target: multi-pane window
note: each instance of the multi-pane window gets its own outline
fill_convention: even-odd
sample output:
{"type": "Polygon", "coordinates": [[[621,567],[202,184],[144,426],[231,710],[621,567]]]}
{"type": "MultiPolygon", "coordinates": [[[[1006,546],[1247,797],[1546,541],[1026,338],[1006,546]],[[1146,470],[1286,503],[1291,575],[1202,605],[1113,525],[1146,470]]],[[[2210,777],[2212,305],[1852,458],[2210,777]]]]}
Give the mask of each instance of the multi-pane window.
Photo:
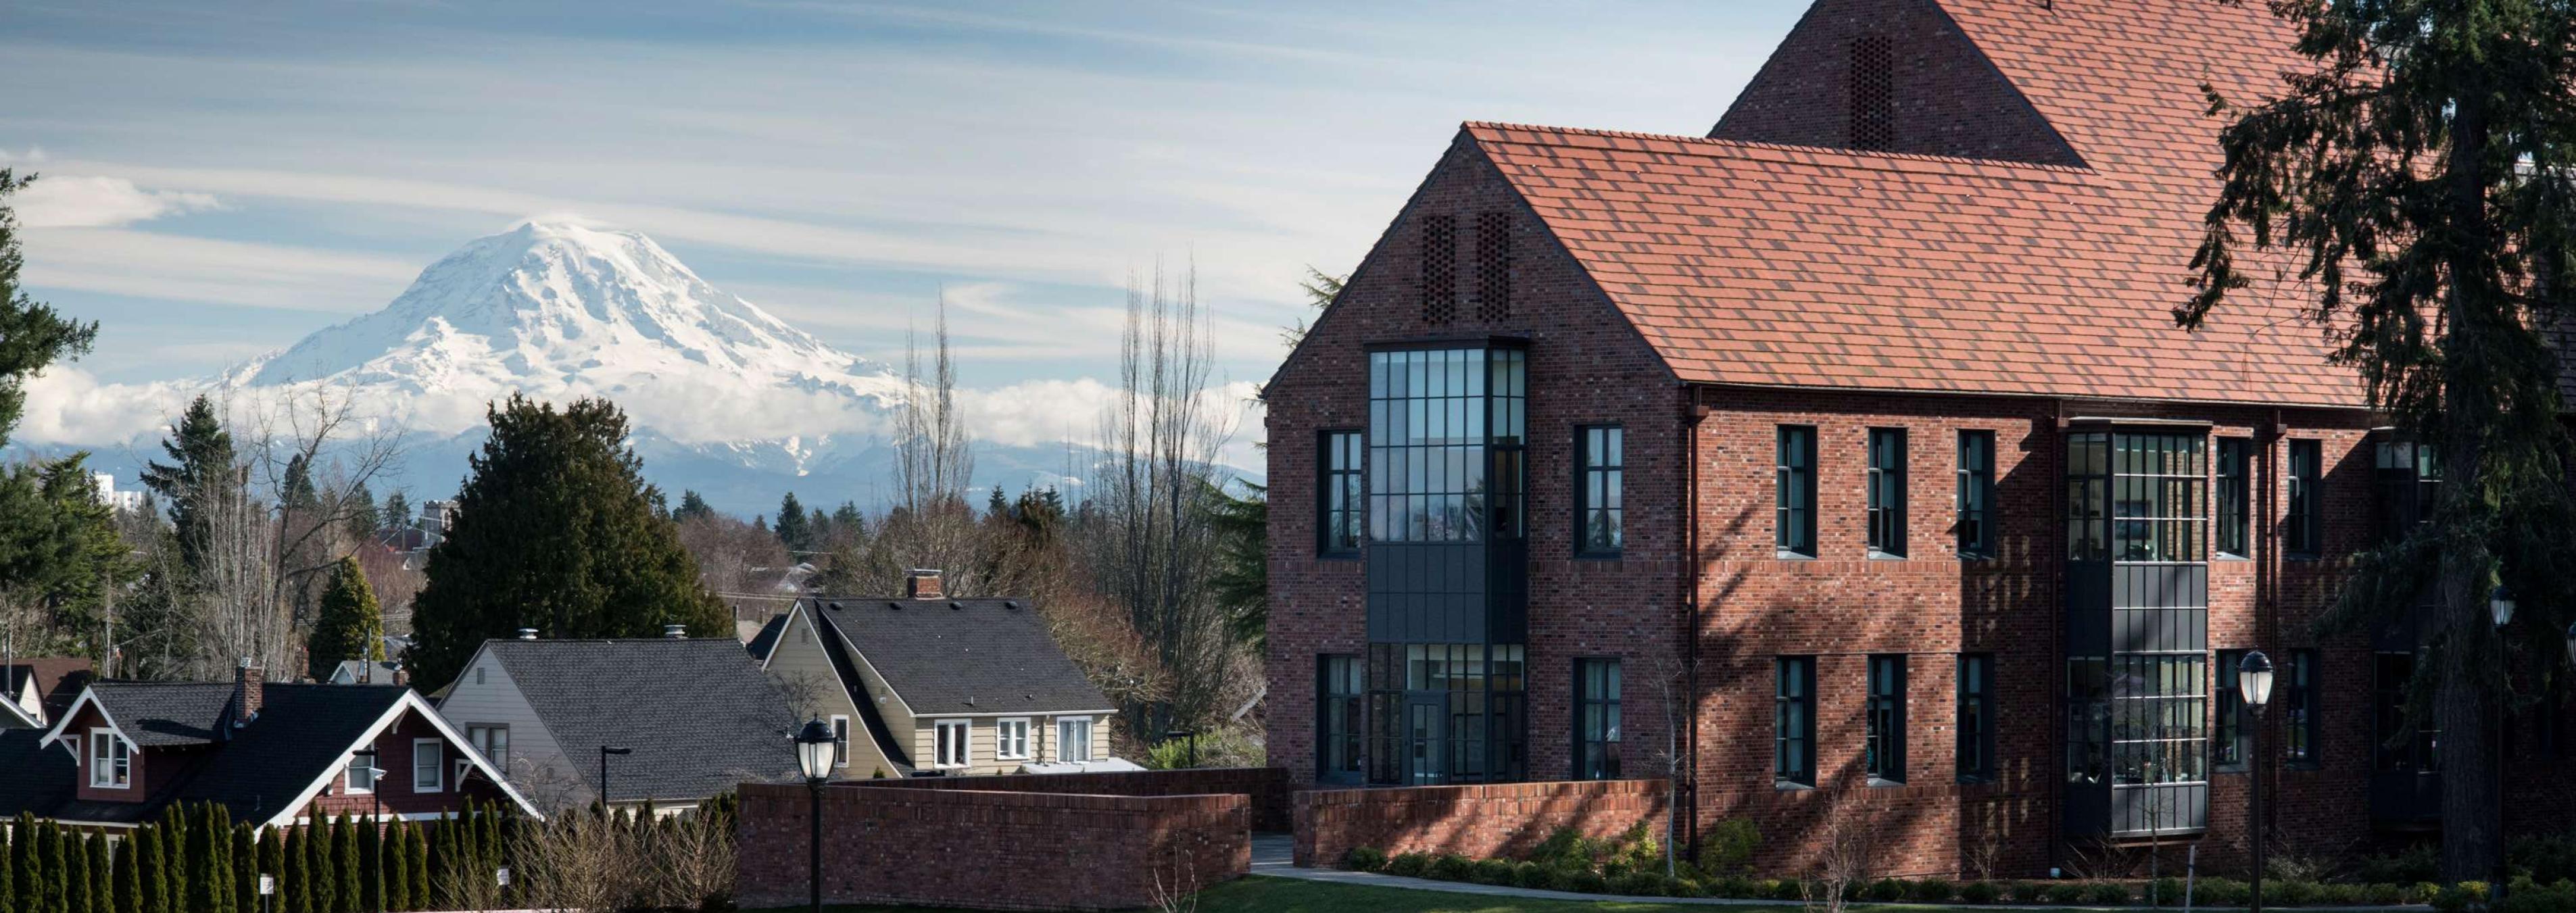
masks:
{"type": "Polygon", "coordinates": [[[2287,515],[2284,532],[2284,548],[2292,557],[2313,558],[2322,555],[2323,503],[2321,495],[2322,465],[2322,444],[2315,440],[2293,440],[2288,443],[2287,515]]]}
{"type": "Polygon", "coordinates": [[[1785,554],[1814,558],[1817,553],[1814,519],[1816,507],[1815,468],[1815,427],[1783,425],[1777,430],[1775,493],[1776,500],[1775,529],[1777,549],[1785,554]]]}
{"type": "Polygon", "coordinates": [[[2318,675],[2319,652],[2314,649],[2292,649],[2283,654],[2284,661],[2277,674],[2274,701],[2282,718],[2284,738],[2282,758],[2293,765],[2315,765],[2321,761],[2318,751],[2320,725],[2318,675]]]}
{"type": "Polygon", "coordinates": [[[1375,644],[1369,647],[1371,695],[1371,782],[1427,785],[1448,782],[1511,782],[1527,776],[1525,646],[1513,644],[1375,644]]]}
{"type": "Polygon", "coordinates": [[[2212,764],[2221,771],[2243,771],[2252,755],[2252,742],[2255,730],[2255,718],[2241,700],[2239,669],[2246,650],[2222,650],[2217,652],[2216,684],[2216,731],[2212,749],[2212,764]]]}
{"type": "Polygon", "coordinates": [[[2438,729],[2428,708],[2422,713],[2409,713],[2410,685],[2416,665],[2416,656],[2406,652],[2382,652],[2375,655],[2374,674],[2374,770],[2385,773],[2429,773],[2439,771],[2438,729]]]}
{"type": "Polygon", "coordinates": [[[90,786],[100,788],[124,789],[131,785],[130,747],[110,729],[96,728],[90,732],[90,786]]]}
{"type": "Polygon", "coordinates": [[[2250,468],[2251,440],[2244,438],[2224,438],[2217,441],[2216,460],[2216,507],[2218,512],[2215,549],[2222,557],[2251,558],[2251,487],[2250,468]]]}
{"type": "Polygon", "coordinates": [[[1875,782],[1902,783],[1905,778],[1906,684],[1906,656],[1900,655],[1873,655],[1868,658],[1866,724],[1865,769],[1869,777],[1875,782]]]}
{"type": "Polygon", "coordinates": [[[467,727],[468,740],[477,751],[490,761],[494,768],[508,774],[509,730],[506,725],[476,725],[467,727]]]}
{"type": "Polygon", "coordinates": [[[1866,515],[1867,547],[1875,554],[1898,556],[1905,554],[1906,519],[1906,432],[1902,429],[1883,428],[1868,430],[1866,474],[1866,515]]]}
{"type": "Polygon", "coordinates": [[[996,758],[1023,760],[1030,758],[1029,747],[1029,720],[1022,718],[996,720],[996,758]]]}
{"type": "Polygon", "coordinates": [[[1516,540],[1524,535],[1523,500],[1526,382],[1524,352],[1507,349],[1463,349],[1371,352],[1369,426],[1366,437],[1369,541],[1398,543],[1479,542],[1489,536],[1516,540]]]}
{"type": "Polygon", "coordinates": [[[444,742],[436,739],[420,739],[414,741],[411,760],[412,766],[412,791],[416,793],[436,793],[442,791],[444,784],[444,742]]]}
{"type": "Polygon", "coordinates": [[[2374,475],[2378,498],[2376,506],[2383,542],[2396,542],[2428,519],[2437,503],[2443,467],[2432,445],[2384,439],[2376,444],[2374,475]]]}
{"type": "Polygon", "coordinates": [[[376,771],[372,765],[374,757],[364,755],[352,755],[345,768],[343,782],[344,792],[352,794],[367,794],[375,791],[376,771]]]}
{"type": "Polygon", "coordinates": [[[1320,776],[1334,782],[1357,782],[1362,774],[1363,703],[1366,694],[1362,677],[1363,667],[1360,657],[1346,654],[1319,656],[1318,749],[1320,776]]]}
{"type": "Polygon", "coordinates": [[[2067,528],[2067,558],[2071,561],[2102,561],[2110,558],[2106,526],[2109,480],[2108,475],[2110,435],[2102,432],[2081,432],[2068,435],[2066,440],[2067,528]]]}
{"type": "Polygon", "coordinates": [[[1984,782],[1994,779],[1994,717],[1995,699],[1993,675],[1993,657],[1989,654],[1963,654],[1958,658],[1957,679],[1958,692],[1956,761],[1958,779],[1964,782],[1984,782]]]}
{"type": "Polygon", "coordinates": [[[1620,776],[1621,688],[1621,662],[1616,659],[1582,659],[1576,661],[1575,682],[1576,692],[1575,779],[1614,779],[1620,776]]]}
{"type": "Polygon", "coordinates": [[[836,715],[830,718],[834,745],[833,766],[837,768],[849,766],[849,717],[842,715],[836,715]]]}
{"type": "Polygon", "coordinates": [[[2207,474],[2205,439],[2196,435],[2116,434],[2112,451],[2112,502],[2111,553],[2115,561],[2137,563],[2197,562],[2206,560],[2205,545],[2207,474]]]}
{"type": "Polygon", "coordinates": [[[1576,429],[1579,473],[1576,492],[1577,552],[1589,556],[1616,556],[1623,548],[1623,493],[1624,435],[1622,426],[1582,426],[1576,429]]]}
{"type": "Polygon", "coordinates": [[[970,720],[940,720],[935,722],[935,767],[964,767],[970,763],[970,720]]]}
{"type": "Polygon", "coordinates": [[[1366,516],[1363,434],[1357,431],[1329,431],[1321,434],[1318,461],[1319,552],[1328,555],[1354,555],[1362,547],[1366,516]]]}
{"type": "Polygon", "coordinates": [[[2111,659],[2111,763],[2116,783],[2123,785],[2203,782],[2206,734],[2205,659],[2201,654],[2119,654],[2111,659]]]}
{"type": "Polygon", "coordinates": [[[1995,433],[1987,430],[1966,430],[1959,433],[1957,448],[1956,532],[1958,553],[1963,556],[1992,557],[1995,549],[1993,514],[1995,482],[1995,433]]]}
{"type": "Polygon", "coordinates": [[[1779,785],[1813,786],[1816,782],[1813,749],[1815,727],[1814,714],[1814,656],[1784,656],[1776,658],[1775,723],[1775,779],[1779,785]]]}
{"type": "Polygon", "coordinates": [[[1088,718],[1066,718],[1058,720],[1058,760],[1063,761],[1087,761],[1093,759],[1092,734],[1092,720],[1088,718]]]}

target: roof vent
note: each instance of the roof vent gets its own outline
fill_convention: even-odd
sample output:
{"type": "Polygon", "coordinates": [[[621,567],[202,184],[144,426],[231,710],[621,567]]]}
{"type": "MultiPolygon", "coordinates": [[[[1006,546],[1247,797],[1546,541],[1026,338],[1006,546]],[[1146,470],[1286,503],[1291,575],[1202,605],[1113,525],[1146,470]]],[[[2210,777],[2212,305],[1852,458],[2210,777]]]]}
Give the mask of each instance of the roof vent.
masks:
{"type": "Polygon", "coordinates": [[[1021,607],[1020,603],[1016,600],[1004,600],[1005,609],[1017,611],[1021,607]]]}
{"type": "Polygon", "coordinates": [[[844,607],[840,601],[832,601],[827,604],[829,609],[833,611],[841,611],[844,607]]]}
{"type": "Polygon", "coordinates": [[[685,626],[680,624],[665,624],[663,628],[663,638],[674,640],[683,640],[688,638],[685,626]]]}
{"type": "Polygon", "coordinates": [[[965,606],[962,602],[956,601],[951,601],[948,606],[953,610],[961,610],[965,608],[965,606]]]}
{"type": "Polygon", "coordinates": [[[904,605],[899,601],[888,601],[887,606],[890,610],[901,611],[904,605]]]}
{"type": "Polygon", "coordinates": [[[1870,150],[1892,150],[1896,144],[1894,85],[1894,48],[1890,38],[1883,35],[1863,35],[1851,44],[1848,80],[1850,126],[1849,142],[1852,147],[1870,150]]]}
{"type": "Polygon", "coordinates": [[[521,628],[517,630],[517,639],[524,641],[532,641],[537,639],[537,629],[533,628],[521,628]]]}

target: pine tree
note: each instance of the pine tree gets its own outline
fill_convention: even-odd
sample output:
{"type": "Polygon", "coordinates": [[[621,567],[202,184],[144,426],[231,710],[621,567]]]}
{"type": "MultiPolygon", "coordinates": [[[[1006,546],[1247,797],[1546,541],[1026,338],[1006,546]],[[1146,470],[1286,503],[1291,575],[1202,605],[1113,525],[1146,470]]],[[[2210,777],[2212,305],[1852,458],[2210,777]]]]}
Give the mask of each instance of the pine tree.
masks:
{"type": "Polygon", "coordinates": [[[218,861],[226,853],[223,839],[215,829],[213,818],[206,807],[191,809],[186,818],[186,896],[188,913],[221,913],[229,904],[229,885],[222,880],[222,866],[218,861]]]}
{"type": "Polygon", "coordinates": [[[382,613],[365,574],[354,556],[339,559],[320,601],[318,612],[307,643],[307,659],[311,678],[326,681],[342,660],[381,662],[385,659],[382,613]]]}
{"type": "Polygon", "coordinates": [[[792,491],[787,492],[782,501],[773,530],[775,535],[791,552],[808,550],[811,545],[812,528],[807,514],[792,491]]]}
{"type": "Polygon", "coordinates": [[[416,679],[424,688],[451,680],[485,639],[509,637],[517,628],[534,627],[555,638],[658,637],[664,624],[681,624],[694,636],[724,636],[732,631],[730,612],[701,585],[698,564],[679,543],[676,525],[652,510],[659,493],[641,479],[641,462],[626,444],[628,424],[607,400],[580,400],[562,410],[517,396],[490,411],[491,435],[471,462],[471,474],[459,496],[459,518],[428,564],[426,585],[414,600],[415,645],[410,652],[416,679]]]}
{"type": "Polygon", "coordinates": [[[333,851],[335,863],[335,913],[361,913],[365,875],[358,849],[358,822],[352,818],[344,817],[335,821],[333,829],[333,851]]]}
{"type": "Polygon", "coordinates": [[[171,913],[196,913],[190,905],[188,878],[192,863],[186,804],[173,803],[165,808],[162,819],[164,896],[171,913]]]}
{"type": "Polygon", "coordinates": [[[93,913],[92,889],[94,883],[89,870],[89,860],[84,841],[79,834],[66,831],[60,833],[63,866],[62,873],[63,890],[62,903],[56,908],[64,913],[93,913]]]}
{"type": "Polygon", "coordinates": [[[39,909],[43,913],[67,913],[69,898],[68,878],[70,862],[66,849],[65,835],[59,827],[51,822],[46,822],[42,827],[39,838],[39,866],[42,871],[43,891],[39,909]]]}
{"type": "Polygon", "coordinates": [[[232,440],[211,400],[202,394],[194,399],[162,447],[173,463],[150,462],[140,474],[144,485],[169,505],[183,565],[194,573],[205,573],[214,534],[210,512],[239,485],[242,476],[232,440]]]}
{"type": "Polygon", "coordinates": [[[136,834],[129,835],[128,839],[116,848],[111,865],[113,888],[111,909],[116,913],[144,913],[139,866],[139,828],[136,834]]]}
{"type": "Polygon", "coordinates": [[[414,523],[413,510],[404,492],[397,490],[387,496],[379,511],[378,522],[381,527],[387,529],[407,529],[414,523]]]}
{"type": "Polygon", "coordinates": [[[379,837],[381,841],[378,851],[381,855],[383,909],[395,911],[408,909],[408,889],[409,883],[408,860],[405,854],[401,823],[387,824],[379,837]]]}
{"type": "Polygon", "coordinates": [[[376,911],[383,899],[383,877],[381,847],[381,823],[369,821],[359,825],[357,829],[357,861],[362,873],[359,910],[376,911]]]}
{"type": "Polygon", "coordinates": [[[684,490],[680,506],[671,514],[673,521],[682,523],[701,517],[712,516],[714,511],[695,490],[684,490]]]}
{"type": "Polygon", "coordinates": [[[258,865],[256,841],[247,823],[236,823],[232,825],[231,848],[228,863],[228,879],[232,887],[233,913],[258,913],[257,881],[258,865]]]}
{"type": "Polygon", "coordinates": [[[310,913],[309,875],[306,863],[304,844],[309,838],[309,828],[277,828],[279,838],[278,869],[281,875],[278,888],[279,897],[277,903],[278,913],[310,913]]]}
{"type": "Polygon", "coordinates": [[[409,858],[409,868],[411,880],[410,895],[414,909],[434,909],[434,899],[432,894],[430,858],[426,835],[421,827],[415,825],[406,828],[406,852],[409,858]]]}
{"type": "Polygon", "coordinates": [[[36,180],[33,174],[18,178],[8,169],[0,168],[0,449],[4,449],[23,412],[26,380],[58,359],[73,358],[90,351],[98,325],[65,320],[57,312],[27,296],[19,283],[23,259],[14,212],[7,204],[8,197],[36,180]]]}
{"type": "Polygon", "coordinates": [[[372,542],[382,527],[381,513],[371,491],[364,483],[360,483],[349,496],[347,530],[353,540],[362,543],[372,542]]]}
{"type": "Polygon", "coordinates": [[[312,478],[310,461],[301,453],[291,456],[284,471],[279,493],[280,502],[286,509],[294,511],[311,511],[320,508],[319,494],[312,478]]]}

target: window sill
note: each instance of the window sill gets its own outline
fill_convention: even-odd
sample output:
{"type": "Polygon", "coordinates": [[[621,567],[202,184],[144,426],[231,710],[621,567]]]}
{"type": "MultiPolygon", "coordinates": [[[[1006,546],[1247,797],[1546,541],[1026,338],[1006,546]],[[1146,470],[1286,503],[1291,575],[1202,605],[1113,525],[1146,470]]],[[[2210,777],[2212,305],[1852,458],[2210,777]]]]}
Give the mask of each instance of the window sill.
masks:
{"type": "Polygon", "coordinates": [[[2214,553],[2213,562],[2220,563],[2235,563],[2250,562],[2254,560],[2252,556],[2223,553],[2214,553]]]}
{"type": "Polygon", "coordinates": [[[1963,562],[1997,561],[1997,555],[1982,551],[1968,551],[1962,550],[1957,553],[1956,557],[1963,562]]]}
{"type": "Polygon", "coordinates": [[[1900,561],[1907,560],[1907,555],[1900,553],[1891,553],[1872,549],[1867,554],[1866,559],[1876,561],[1900,561]]]}
{"type": "Polygon", "coordinates": [[[1776,560],[1793,561],[1809,561],[1816,560],[1816,555],[1788,550],[1778,550],[1775,554],[1776,560]]]}
{"type": "Polygon", "coordinates": [[[1810,791],[1817,788],[1812,784],[1793,781],[1775,779],[1775,790],[1784,792],[1803,791],[1810,791]]]}
{"type": "Polygon", "coordinates": [[[1990,785],[1996,782],[1996,778],[1991,775],[1965,775],[1957,777],[1955,781],[1957,785],[1990,785]]]}
{"type": "Polygon", "coordinates": [[[1877,777],[1868,777],[1866,785],[1870,788],[1876,789],[1881,788],[1900,788],[1906,785],[1905,781],[1897,780],[1889,780],[1877,777]]]}

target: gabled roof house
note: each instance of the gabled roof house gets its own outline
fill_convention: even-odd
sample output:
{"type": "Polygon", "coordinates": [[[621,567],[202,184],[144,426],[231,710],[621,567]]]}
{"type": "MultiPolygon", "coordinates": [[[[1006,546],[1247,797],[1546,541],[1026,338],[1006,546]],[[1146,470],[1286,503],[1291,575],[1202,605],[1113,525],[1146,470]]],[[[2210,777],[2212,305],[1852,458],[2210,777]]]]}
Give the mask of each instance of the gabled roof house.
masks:
{"type": "Polygon", "coordinates": [[[827,596],[802,599],[770,621],[747,645],[755,660],[799,702],[801,712],[827,720],[841,736],[840,776],[856,778],[1084,770],[1118,764],[1109,751],[1107,726],[1115,708],[1064,654],[1029,601],[1004,598],[947,598],[935,570],[912,575],[905,598],[827,596]]]}
{"type": "Polygon", "coordinates": [[[92,674],[92,664],[87,658],[56,658],[23,659],[0,667],[0,729],[23,728],[44,728],[51,719],[67,709],[92,674]]]}
{"type": "Polygon", "coordinates": [[[48,729],[0,731],[0,817],[24,812],[78,826],[123,827],[154,818],[171,802],[223,804],[235,819],[261,827],[302,823],[315,814],[384,814],[412,819],[441,817],[460,811],[467,800],[513,803],[535,810],[416,693],[405,687],[265,682],[261,668],[244,664],[231,683],[102,681],[88,684],[48,729]]]}
{"type": "Polygon", "coordinates": [[[690,639],[675,631],[659,639],[543,640],[526,631],[520,639],[487,641],[468,662],[439,704],[439,713],[500,766],[514,784],[545,808],[586,805],[601,796],[603,765],[609,804],[683,808],[730,790],[744,781],[786,781],[798,775],[791,741],[797,721],[786,699],[731,638],[690,639]]]}

